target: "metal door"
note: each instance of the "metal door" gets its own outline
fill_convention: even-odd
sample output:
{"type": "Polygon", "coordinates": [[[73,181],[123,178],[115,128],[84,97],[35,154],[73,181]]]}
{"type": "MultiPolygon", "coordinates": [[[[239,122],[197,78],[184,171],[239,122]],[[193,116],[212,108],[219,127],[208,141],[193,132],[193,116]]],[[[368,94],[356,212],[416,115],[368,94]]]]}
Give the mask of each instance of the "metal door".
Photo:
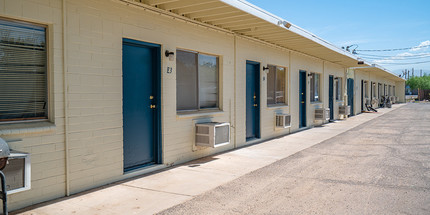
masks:
{"type": "Polygon", "coordinates": [[[362,80],[361,83],[361,111],[364,111],[364,89],[365,91],[364,86],[364,80],[362,80]]]}
{"type": "Polygon", "coordinates": [[[307,122],[306,115],[306,90],[307,84],[306,71],[300,71],[299,74],[299,128],[306,127],[306,120],[307,122]]]}
{"type": "Polygon", "coordinates": [[[260,126],[259,121],[260,108],[259,95],[260,84],[259,82],[260,64],[256,62],[248,61],[246,63],[246,139],[249,140],[255,138],[260,138],[259,129],[260,126]]]}
{"type": "Polygon", "coordinates": [[[156,45],[132,40],[124,39],[123,42],[123,135],[124,171],[130,170],[144,166],[160,162],[160,139],[159,135],[160,125],[159,105],[160,79],[160,46],[156,45]]]}
{"type": "Polygon", "coordinates": [[[354,97],[354,79],[350,78],[348,78],[347,81],[347,91],[348,101],[348,105],[350,105],[350,115],[352,116],[356,115],[354,113],[354,103],[353,105],[354,97]]]}
{"type": "Polygon", "coordinates": [[[334,120],[334,85],[333,87],[334,83],[334,79],[332,75],[330,75],[329,78],[329,101],[330,115],[330,119],[331,121],[334,120]]]}

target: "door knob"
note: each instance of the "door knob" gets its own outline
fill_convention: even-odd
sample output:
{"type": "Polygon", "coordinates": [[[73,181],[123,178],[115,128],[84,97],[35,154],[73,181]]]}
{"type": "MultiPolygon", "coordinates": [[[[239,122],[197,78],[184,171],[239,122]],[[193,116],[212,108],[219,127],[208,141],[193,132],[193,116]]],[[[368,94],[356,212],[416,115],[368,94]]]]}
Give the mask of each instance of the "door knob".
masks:
{"type": "Polygon", "coordinates": [[[156,105],[150,105],[151,110],[152,109],[155,109],[156,107],[156,105]]]}
{"type": "Polygon", "coordinates": [[[254,107],[257,107],[258,105],[259,104],[254,104],[254,107]]]}
{"type": "Polygon", "coordinates": [[[301,101],[301,103],[304,103],[304,101],[301,101]]]}

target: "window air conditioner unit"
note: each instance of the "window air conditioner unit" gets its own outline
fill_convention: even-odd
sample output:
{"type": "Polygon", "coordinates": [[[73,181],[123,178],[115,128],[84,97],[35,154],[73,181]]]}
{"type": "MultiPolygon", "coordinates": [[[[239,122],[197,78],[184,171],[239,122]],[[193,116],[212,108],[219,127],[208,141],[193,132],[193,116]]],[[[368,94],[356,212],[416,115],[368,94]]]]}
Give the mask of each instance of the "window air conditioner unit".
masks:
{"type": "Polygon", "coordinates": [[[395,96],[391,96],[390,99],[392,103],[396,103],[396,101],[397,101],[395,96]]]}
{"type": "Polygon", "coordinates": [[[230,124],[228,123],[210,122],[208,123],[200,123],[196,124],[196,133],[195,142],[196,146],[199,146],[210,147],[214,148],[226,145],[230,143],[230,124]]]}
{"type": "Polygon", "coordinates": [[[10,157],[9,155],[8,163],[3,171],[6,177],[6,186],[7,194],[11,194],[31,189],[31,169],[30,154],[11,150],[10,157]]]}
{"type": "Polygon", "coordinates": [[[291,127],[291,115],[287,114],[276,114],[275,127],[278,128],[286,128],[291,127]]]}
{"type": "Polygon", "coordinates": [[[350,110],[351,110],[349,105],[347,106],[339,106],[339,115],[347,116],[350,115],[350,110]]]}
{"type": "Polygon", "coordinates": [[[330,108],[318,108],[316,109],[315,110],[315,120],[320,120],[324,121],[325,120],[329,120],[330,118],[330,108]]]}

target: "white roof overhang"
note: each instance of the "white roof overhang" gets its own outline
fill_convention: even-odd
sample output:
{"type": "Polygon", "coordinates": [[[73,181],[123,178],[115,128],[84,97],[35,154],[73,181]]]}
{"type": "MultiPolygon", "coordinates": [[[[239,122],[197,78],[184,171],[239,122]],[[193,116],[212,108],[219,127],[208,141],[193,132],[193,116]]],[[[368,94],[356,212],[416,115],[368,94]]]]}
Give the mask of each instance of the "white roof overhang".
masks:
{"type": "MultiPolygon", "coordinates": [[[[305,54],[346,67],[353,67],[362,66],[367,67],[372,65],[368,63],[361,65],[356,64],[360,59],[356,56],[328,42],[305,30],[244,0],[119,0],[125,3],[139,5],[147,9],[151,9],[156,12],[175,17],[185,19],[193,23],[209,26],[234,34],[255,39],[283,48],[305,54]]],[[[379,68],[379,72],[386,73],[389,77],[394,75],[384,69],[379,68]]]]}

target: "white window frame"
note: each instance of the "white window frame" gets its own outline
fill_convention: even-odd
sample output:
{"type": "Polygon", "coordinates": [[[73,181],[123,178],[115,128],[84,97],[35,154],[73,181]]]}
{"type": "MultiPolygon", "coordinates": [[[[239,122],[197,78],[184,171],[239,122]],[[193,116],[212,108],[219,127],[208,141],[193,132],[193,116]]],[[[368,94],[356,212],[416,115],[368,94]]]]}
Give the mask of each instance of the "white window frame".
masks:
{"type": "Polygon", "coordinates": [[[342,97],[343,90],[342,83],[343,82],[341,77],[336,77],[335,81],[336,91],[335,100],[337,101],[341,101],[343,100],[342,97]]]}
{"type": "Polygon", "coordinates": [[[313,103],[317,103],[322,102],[321,87],[321,77],[322,77],[320,73],[316,73],[312,72],[309,74],[310,78],[310,102],[313,103]],[[314,81],[316,76],[318,76],[318,82],[314,81]],[[313,87],[311,86],[314,85],[313,87]]]}
{"type": "MultiPolygon", "coordinates": [[[[275,92],[274,103],[269,103],[268,98],[268,87],[269,83],[267,81],[266,92],[267,90],[266,97],[267,95],[266,102],[268,107],[275,106],[279,106],[288,105],[288,99],[287,95],[288,89],[288,69],[287,67],[274,65],[269,64],[268,67],[269,67],[269,71],[268,75],[270,72],[270,67],[274,68],[275,76],[275,84],[274,88],[275,92]],[[277,69],[279,68],[283,68],[284,70],[284,80],[283,78],[284,84],[284,89],[283,93],[284,101],[279,103],[277,103],[277,96],[276,96],[278,92],[276,91],[277,89],[277,85],[276,85],[278,78],[277,73],[277,69]]],[[[268,80],[269,80],[268,76],[267,79],[268,80]]]]}
{"type": "MultiPolygon", "coordinates": [[[[13,19],[2,17],[0,17],[0,20],[4,22],[10,22],[12,27],[14,22],[18,28],[22,27],[23,28],[34,26],[36,28],[44,28],[44,44],[45,54],[44,52],[45,57],[44,68],[42,69],[44,72],[44,82],[45,86],[44,95],[44,116],[36,117],[19,117],[11,119],[6,119],[0,120],[0,124],[11,123],[31,122],[38,121],[49,121],[50,117],[50,112],[51,108],[50,106],[51,102],[50,94],[49,63],[49,30],[48,26],[36,23],[25,21],[13,19]]],[[[1,37],[1,32],[0,35],[1,37]]]]}
{"type": "MultiPolygon", "coordinates": [[[[177,113],[186,113],[193,112],[206,111],[211,110],[216,111],[220,110],[220,99],[221,101],[220,94],[220,77],[221,79],[220,72],[221,68],[220,67],[220,58],[222,58],[218,55],[204,53],[196,51],[189,50],[177,48],[176,51],[176,55],[178,55],[178,51],[196,54],[197,60],[196,64],[197,78],[197,98],[196,96],[197,102],[197,108],[193,109],[188,109],[178,110],[178,103],[176,107],[177,113]],[[216,107],[205,108],[201,108],[200,103],[200,94],[199,89],[200,82],[199,84],[198,56],[201,55],[205,55],[209,56],[216,57],[217,61],[217,96],[216,107]]],[[[176,75],[178,75],[178,72],[176,72],[176,75]]]]}

